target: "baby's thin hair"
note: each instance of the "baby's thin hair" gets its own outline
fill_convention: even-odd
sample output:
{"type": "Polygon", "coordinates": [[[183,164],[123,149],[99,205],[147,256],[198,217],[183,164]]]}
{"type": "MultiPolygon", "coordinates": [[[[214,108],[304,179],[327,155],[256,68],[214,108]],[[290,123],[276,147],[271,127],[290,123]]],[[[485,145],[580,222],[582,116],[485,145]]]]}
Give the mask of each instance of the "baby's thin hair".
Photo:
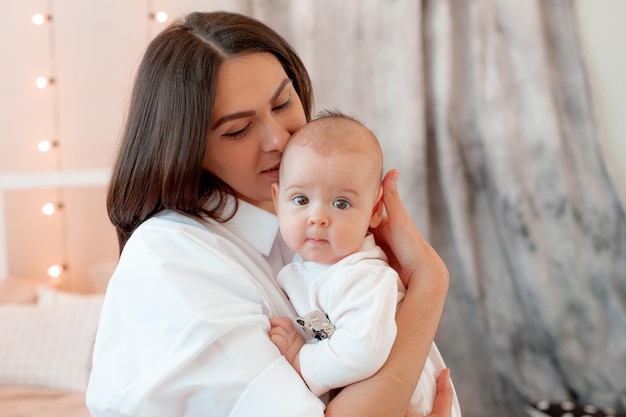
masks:
{"type": "Polygon", "coordinates": [[[313,120],[298,130],[292,137],[288,143],[285,152],[292,146],[309,146],[317,152],[323,155],[327,155],[336,151],[345,152],[363,152],[372,156],[382,175],[383,156],[381,146],[373,132],[362,122],[355,117],[335,109],[327,109],[318,113],[313,120]]]}
{"type": "Polygon", "coordinates": [[[355,122],[365,127],[364,123],[356,117],[350,114],[345,113],[337,109],[324,109],[316,114],[313,120],[319,120],[327,118],[334,118],[350,120],[355,122]]]}

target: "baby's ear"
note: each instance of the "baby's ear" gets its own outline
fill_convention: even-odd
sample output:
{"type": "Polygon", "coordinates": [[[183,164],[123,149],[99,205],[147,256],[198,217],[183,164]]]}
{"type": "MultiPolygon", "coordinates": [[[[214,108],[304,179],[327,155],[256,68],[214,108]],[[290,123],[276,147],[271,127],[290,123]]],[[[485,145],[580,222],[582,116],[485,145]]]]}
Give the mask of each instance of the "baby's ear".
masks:
{"type": "Polygon", "coordinates": [[[274,204],[274,207],[277,214],[278,211],[278,203],[277,203],[279,191],[279,184],[277,183],[273,183],[271,187],[271,193],[274,204]]]}
{"type": "Polygon", "coordinates": [[[370,228],[374,228],[378,227],[381,221],[384,211],[384,206],[382,198],[383,189],[381,184],[379,188],[375,205],[374,204],[372,215],[370,221],[370,228]]]}

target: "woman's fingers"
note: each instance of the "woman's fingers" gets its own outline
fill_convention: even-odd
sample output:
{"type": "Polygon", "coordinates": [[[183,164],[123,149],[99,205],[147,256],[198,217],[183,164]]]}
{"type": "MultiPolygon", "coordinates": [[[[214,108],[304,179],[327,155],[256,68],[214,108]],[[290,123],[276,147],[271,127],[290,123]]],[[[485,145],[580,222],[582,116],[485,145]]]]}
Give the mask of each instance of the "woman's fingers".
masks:
{"type": "Polygon", "coordinates": [[[452,408],[453,396],[453,392],[450,380],[450,370],[447,368],[442,370],[437,379],[437,394],[434,401],[431,417],[450,417],[452,408]]]}
{"type": "Polygon", "coordinates": [[[391,169],[385,176],[383,180],[383,200],[387,213],[394,220],[408,215],[401,200],[397,186],[397,181],[399,177],[399,171],[396,169],[391,169]]]}
{"type": "MultiPolygon", "coordinates": [[[[453,393],[450,381],[450,370],[446,367],[440,374],[437,379],[437,393],[433,405],[431,413],[427,417],[451,417],[452,411],[453,393]]],[[[404,417],[420,417],[423,416],[410,406],[405,413],[404,417]]]]}
{"type": "Polygon", "coordinates": [[[404,283],[407,287],[411,277],[424,268],[429,268],[430,264],[439,263],[438,256],[421,234],[406,210],[402,202],[397,188],[398,170],[393,169],[388,172],[383,181],[383,200],[387,214],[375,232],[376,241],[385,251],[389,258],[389,262],[399,274],[404,283]]]}

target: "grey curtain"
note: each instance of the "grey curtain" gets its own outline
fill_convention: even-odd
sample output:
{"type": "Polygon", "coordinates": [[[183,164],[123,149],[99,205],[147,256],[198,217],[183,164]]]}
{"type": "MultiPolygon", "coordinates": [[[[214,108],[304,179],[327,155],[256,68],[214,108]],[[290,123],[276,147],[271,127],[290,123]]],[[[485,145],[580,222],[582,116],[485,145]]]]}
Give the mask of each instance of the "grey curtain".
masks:
{"type": "Polygon", "coordinates": [[[532,401],[570,399],[622,410],[626,408],[626,219],[600,153],[598,131],[572,1],[568,0],[423,0],[348,0],[340,1],[250,1],[251,11],[289,37],[313,74],[318,109],[333,107],[355,114],[375,132],[383,144],[387,166],[401,169],[401,193],[414,219],[445,260],[451,273],[451,287],[437,341],[450,368],[465,417],[525,415],[524,404],[532,401]]]}
{"type": "Polygon", "coordinates": [[[440,335],[441,348],[453,369],[470,414],[479,416],[481,405],[491,404],[493,416],[521,401],[572,399],[620,409],[626,408],[626,220],[601,156],[583,57],[579,45],[573,1],[486,1],[459,2],[435,0],[424,3],[424,48],[427,94],[427,147],[429,151],[429,195],[433,244],[442,252],[454,278],[440,335]]]}

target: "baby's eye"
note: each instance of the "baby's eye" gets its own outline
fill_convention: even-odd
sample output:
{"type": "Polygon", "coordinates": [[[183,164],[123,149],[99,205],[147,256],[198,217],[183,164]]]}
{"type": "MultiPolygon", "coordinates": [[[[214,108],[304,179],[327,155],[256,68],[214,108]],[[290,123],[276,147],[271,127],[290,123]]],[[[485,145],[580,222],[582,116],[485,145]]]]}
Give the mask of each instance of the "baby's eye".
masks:
{"type": "Polygon", "coordinates": [[[292,200],[296,205],[300,206],[305,205],[309,203],[309,199],[306,196],[298,195],[294,197],[293,196],[292,200]]]}
{"type": "Polygon", "coordinates": [[[351,205],[352,204],[348,201],[344,199],[338,199],[333,202],[333,206],[341,210],[344,210],[350,207],[351,205]]]}

